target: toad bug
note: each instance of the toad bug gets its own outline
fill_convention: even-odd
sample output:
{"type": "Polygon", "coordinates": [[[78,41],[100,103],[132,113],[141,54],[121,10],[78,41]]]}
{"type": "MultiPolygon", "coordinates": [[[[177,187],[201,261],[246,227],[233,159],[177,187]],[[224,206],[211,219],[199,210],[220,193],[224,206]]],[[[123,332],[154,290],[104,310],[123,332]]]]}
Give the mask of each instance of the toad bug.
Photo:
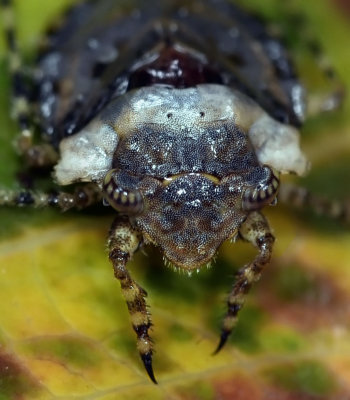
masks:
{"type": "MultiPolygon", "coordinates": [[[[39,56],[32,81],[27,85],[21,69],[10,17],[10,1],[2,0],[14,87],[14,112],[20,123],[21,132],[17,146],[32,167],[52,166],[54,179],[58,186],[84,183],[71,193],[0,192],[0,205],[56,206],[64,210],[74,207],[83,208],[102,200],[117,211],[108,239],[109,256],[126,300],[137,339],[137,347],[150,378],[156,383],[152,367],[152,344],[149,334],[151,323],[145,302],[146,292],[131,278],[126,263],[140,246],[150,243],[159,247],[167,262],[189,272],[209,263],[223,241],[238,237],[248,241],[259,249],[257,257],[239,272],[227,301],[227,308],[217,352],[222,348],[234,326],[246,293],[270,260],[274,238],[260,209],[274,203],[279,189],[279,173],[305,174],[309,164],[299,148],[298,128],[305,116],[304,89],[298,81],[284,48],[267,34],[261,23],[224,0],[173,1],[154,1],[152,8],[141,0],[84,2],[71,10],[62,25],[50,34],[39,56]],[[27,91],[35,103],[35,118],[39,120],[43,144],[34,144],[27,91]]],[[[280,194],[300,199],[300,193],[290,190],[280,194]]]]}

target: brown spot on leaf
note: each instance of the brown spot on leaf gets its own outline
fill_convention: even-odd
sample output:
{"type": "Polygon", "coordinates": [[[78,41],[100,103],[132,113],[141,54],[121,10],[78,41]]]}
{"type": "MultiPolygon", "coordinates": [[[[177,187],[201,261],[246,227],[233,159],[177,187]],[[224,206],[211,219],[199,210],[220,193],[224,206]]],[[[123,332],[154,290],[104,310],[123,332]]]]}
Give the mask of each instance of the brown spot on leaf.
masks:
{"type": "Polygon", "coordinates": [[[20,362],[20,361],[13,356],[7,353],[0,353],[0,398],[18,400],[27,399],[29,395],[33,395],[39,392],[41,389],[39,384],[25,367],[20,362]]]}
{"type": "Polygon", "coordinates": [[[255,376],[245,376],[240,374],[233,377],[227,377],[226,379],[217,381],[213,383],[214,391],[215,392],[214,399],[227,400],[278,400],[335,400],[339,399],[348,400],[350,399],[350,393],[343,391],[342,393],[338,392],[334,394],[323,396],[306,393],[302,393],[296,390],[290,390],[278,387],[273,384],[265,382],[262,378],[258,378],[255,376]]]}
{"type": "Polygon", "coordinates": [[[334,0],[334,2],[339,9],[344,12],[347,16],[348,17],[350,17],[350,1],[348,0],[334,0]]]}
{"type": "Polygon", "coordinates": [[[299,266],[281,267],[275,268],[271,266],[271,270],[269,275],[271,279],[263,279],[258,290],[258,294],[259,304],[271,315],[276,319],[283,323],[291,324],[304,331],[311,330],[323,326],[341,325],[346,324],[350,317],[350,297],[339,287],[331,276],[327,274],[305,269],[299,266]],[[288,273],[294,270],[294,273],[288,273]],[[285,279],[285,283],[281,282],[285,279]]]}

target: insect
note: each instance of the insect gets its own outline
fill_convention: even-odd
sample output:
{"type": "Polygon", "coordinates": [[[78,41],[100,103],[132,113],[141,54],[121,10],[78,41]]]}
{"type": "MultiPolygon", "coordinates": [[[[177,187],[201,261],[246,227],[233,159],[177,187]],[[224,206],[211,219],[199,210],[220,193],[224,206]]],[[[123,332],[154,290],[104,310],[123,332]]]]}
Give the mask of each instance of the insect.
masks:
{"type": "MultiPolygon", "coordinates": [[[[305,92],[282,45],[267,34],[263,25],[233,4],[224,0],[154,1],[152,7],[140,0],[84,2],[72,8],[62,25],[49,34],[37,61],[32,79],[28,82],[22,71],[12,25],[10,0],[2,0],[14,87],[13,111],[20,125],[18,148],[31,168],[50,168],[59,191],[49,193],[0,191],[0,204],[4,206],[51,206],[66,210],[73,208],[81,209],[102,202],[116,211],[108,239],[109,257],[125,298],[137,339],[137,347],[149,377],[156,383],[152,365],[153,345],[150,335],[151,321],[146,302],[146,292],[132,277],[127,268],[128,261],[140,247],[149,244],[159,247],[166,263],[191,273],[211,263],[221,244],[226,240],[245,239],[258,249],[257,257],[241,269],[229,294],[217,352],[223,347],[234,327],[246,293],[270,261],[274,240],[269,224],[261,212],[263,207],[275,204],[280,185],[280,173],[305,174],[310,165],[299,147],[298,129],[305,117],[305,92]],[[40,143],[34,138],[31,109],[35,109],[35,120],[39,120],[40,143]],[[75,185],[71,192],[60,189],[66,185],[75,185]]],[[[281,193],[282,197],[300,200],[301,192],[290,189],[281,193]]],[[[339,207],[332,213],[343,215],[344,209],[339,207]]]]}

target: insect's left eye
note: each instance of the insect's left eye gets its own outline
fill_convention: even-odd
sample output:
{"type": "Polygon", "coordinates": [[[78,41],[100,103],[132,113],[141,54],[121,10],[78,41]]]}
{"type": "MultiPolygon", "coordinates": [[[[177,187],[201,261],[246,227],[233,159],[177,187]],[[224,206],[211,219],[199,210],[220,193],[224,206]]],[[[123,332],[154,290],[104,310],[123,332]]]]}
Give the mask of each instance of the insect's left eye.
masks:
{"type": "Polygon", "coordinates": [[[131,215],[135,215],[141,213],[144,207],[144,203],[142,195],[140,191],[136,189],[124,188],[119,185],[115,178],[115,174],[116,170],[110,170],[107,174],[104,180],[103,188],[103,192],[105,200],[115,209],[119,212],[123,214],[131,215]]]}
{"type": "Polygon", "coordinates": [[[270,204],[273,202],[277,195],[280,183],[279,178],[279,173],[268,167],[265,167],[268,173],[265,180],[254,187],[250,187],[245,190],[242,201],[243,208],[250,211],[259,209],[266,205],[270,204]]]}

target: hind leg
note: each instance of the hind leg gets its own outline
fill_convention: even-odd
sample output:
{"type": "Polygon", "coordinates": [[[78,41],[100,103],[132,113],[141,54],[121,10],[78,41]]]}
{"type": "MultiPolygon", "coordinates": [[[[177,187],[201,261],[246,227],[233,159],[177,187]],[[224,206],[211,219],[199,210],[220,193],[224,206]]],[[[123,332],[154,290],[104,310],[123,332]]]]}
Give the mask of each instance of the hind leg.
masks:
{"type": "Polygon", "coordinates": [[[345,94],[345,89],[344,85],[334,69],[331,61],[324,52],[322,46],[315,37],[309,20],[305,15],[289,10],[288,14],[285,16],[287,23],[281,27],[283,40],[287,43],[289,42],[291,47],[296,53],[294,58],[297,63],[300,70],[308,70],[308,79],[305,83],[308,93],[306,100],[306,117],[317,115],[326,112],[335,110],[341,107],[345,94]],[[291,36],[293,41],[291,42],[291,36]]]}
{"type": "Polygon", "coordinates": [[[58,159],[58,155],[51,145],[47,143],[39,145],[34,144],[34,137],[32,120],[31,116],[33,107],[32,100],[32,89],[34,76],[30,77],[28,71],[24,71],[22,60],[19,50],[15,30],[15,20],[12,0],[0,0],[0,5],[8,54],[9,63],[9,67],[12,83],[12,110],[11,114],[14,119],[17,120],[20,132],[16,140],[16,146],[19,153],[24,156],[28,166],[36,168],[44,167],[54,165],[58,159]]]}

